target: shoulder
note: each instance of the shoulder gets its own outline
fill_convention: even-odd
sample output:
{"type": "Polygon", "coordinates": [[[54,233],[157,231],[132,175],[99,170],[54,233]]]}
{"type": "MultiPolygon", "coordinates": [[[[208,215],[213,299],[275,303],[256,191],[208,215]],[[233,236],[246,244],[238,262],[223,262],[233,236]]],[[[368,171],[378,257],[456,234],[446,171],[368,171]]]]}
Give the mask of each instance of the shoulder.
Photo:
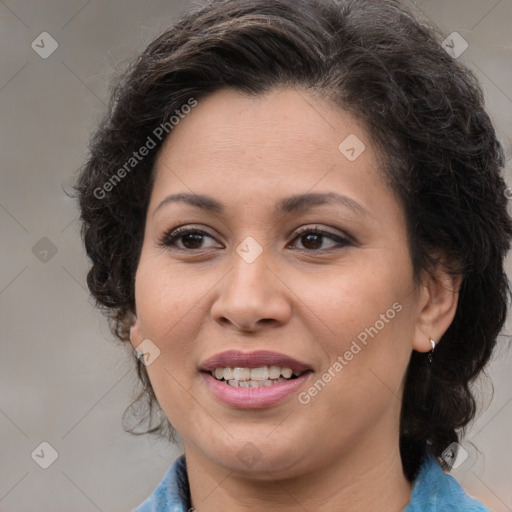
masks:
{"type": "Polygon", "coordinates": [[[166,472],[163,478],[150,496],[141,504],[132,512],[188,512],[190,508],[190,496],[185,458],[182,454],[173,462],[166,472]]]}
{"type": "Polygon", "coordinates": [[[455,478],[447,474],[442,470],[441,466],[434,456],[430,456],[423,464],[417,478],[414,483],[411,496],[411,501],[403,512],[492,512],[481,503],[467,495],[455,478]]]}

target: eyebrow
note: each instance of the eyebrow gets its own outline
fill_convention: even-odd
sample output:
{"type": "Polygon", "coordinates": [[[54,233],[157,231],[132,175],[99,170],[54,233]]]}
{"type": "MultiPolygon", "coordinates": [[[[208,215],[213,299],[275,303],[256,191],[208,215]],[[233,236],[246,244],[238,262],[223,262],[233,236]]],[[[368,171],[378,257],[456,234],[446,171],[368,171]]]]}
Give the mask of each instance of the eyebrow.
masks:
{"type": "MultiPolygon", "coordinates": [[[[341,204],[363,215],[370,216],[369,211],[348,196],[332,193],[308,193],[293,195],[280,200],[275,207],[276,213],[286,214],[303,212],[311,209],[316,206],[336,203],[341,204]]],[[[195,207],[214,213],[221,214],[225,212],[225,205],[210,196],[201,194],[181,193],[176,194],[172,194],[163,199],[155,210],[153,215],[165,205],[176,202],[182,202],[195,207]]]]}

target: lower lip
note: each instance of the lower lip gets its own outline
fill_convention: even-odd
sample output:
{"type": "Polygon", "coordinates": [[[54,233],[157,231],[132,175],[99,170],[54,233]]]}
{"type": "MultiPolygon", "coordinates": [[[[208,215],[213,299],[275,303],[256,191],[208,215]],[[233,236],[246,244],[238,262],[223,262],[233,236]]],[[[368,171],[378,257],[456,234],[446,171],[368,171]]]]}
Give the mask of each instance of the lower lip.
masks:
{"type": "Polygon", "coordinates": [[[201,372],[210,390],[217,399],[233,407],[247,409],[252,409],[269,407],[277,404],[296,392],[309,377],[312,372],[308,371],[295,379],[265,387],[253,388],[243,388],[231,386],[215,378],[209,373],[205,372],[201,372]]]}

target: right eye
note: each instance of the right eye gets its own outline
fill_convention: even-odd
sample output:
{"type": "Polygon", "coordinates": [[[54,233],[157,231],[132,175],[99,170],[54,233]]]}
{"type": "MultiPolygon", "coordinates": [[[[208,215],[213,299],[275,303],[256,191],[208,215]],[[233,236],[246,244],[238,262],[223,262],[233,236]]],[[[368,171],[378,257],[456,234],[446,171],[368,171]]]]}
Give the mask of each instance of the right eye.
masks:
{"type": "Polygon", "coordinates": [[[173,248],[184,251],[190,251],[204,249],[201,245],[205,237],[215,240],[210,234],[203,230],[195,228],[190,228],[180,227],[165,233],[160,242],[160,245],[169,248],[173,248]]]}

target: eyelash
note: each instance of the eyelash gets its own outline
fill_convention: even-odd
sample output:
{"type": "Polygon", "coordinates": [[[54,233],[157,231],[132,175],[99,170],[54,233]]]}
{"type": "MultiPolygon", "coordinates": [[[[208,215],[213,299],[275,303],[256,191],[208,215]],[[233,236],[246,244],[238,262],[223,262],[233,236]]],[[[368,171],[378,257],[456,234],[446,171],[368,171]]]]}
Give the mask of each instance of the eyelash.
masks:
{"type": "MultiPolygon", "coordinates": [[[[202,250],[200,249],[189,249],[176,247],[175,242],[181,238],[188,234],[196,234],[213,238],[210,234],[203,230],[196,228],[180,227],[169,231],[164,234],[161,239],[159,245],[165,248],[171,248],[180,251],[192,252],[202,250]]],[[[315,227],[316,228],[305,228],[297,232],[293,238],[292,242],[306,234],[313,234],[328,238],[337,243],[338,247],[333,247],[326,249],[298,249],[300,250],[310,252],[327,252],[341,248],[352,244],[349,239],[324,230],[319,229],[315,227]]]]}

